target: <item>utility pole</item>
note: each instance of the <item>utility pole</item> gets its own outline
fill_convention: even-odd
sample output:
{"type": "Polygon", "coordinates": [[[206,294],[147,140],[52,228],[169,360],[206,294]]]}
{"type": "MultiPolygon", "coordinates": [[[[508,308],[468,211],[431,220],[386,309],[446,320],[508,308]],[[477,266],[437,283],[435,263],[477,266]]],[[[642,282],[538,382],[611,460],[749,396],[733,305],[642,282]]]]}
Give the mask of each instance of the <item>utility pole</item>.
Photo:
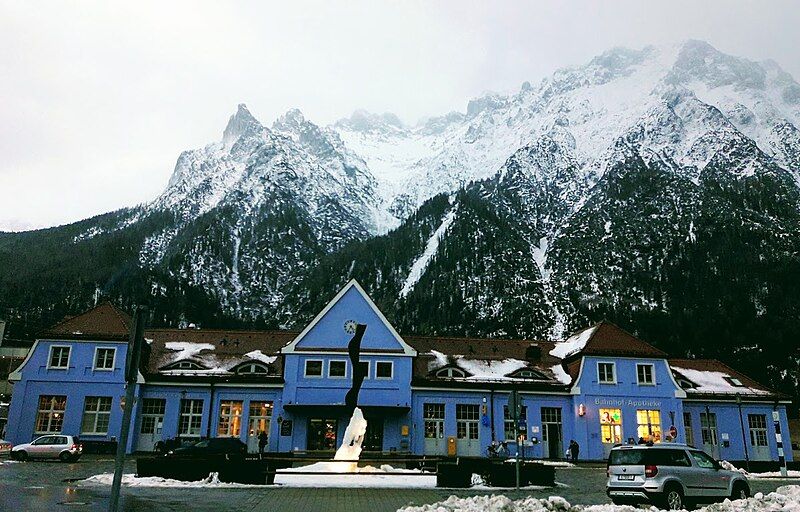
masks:
{"type": "Polygon", "coordinates": [[[130,427],[135,398],[135,389],[139,372],[145,322],[144,315],[147,310],[146,306],[135,306],[133,320],[130,331],[125,372],[126,390],[121,429],[117,448],[114,475],[109,506],[109,512],[118,512],[121,482],[125,459],[126,449],[130,431],[130,427]]]}

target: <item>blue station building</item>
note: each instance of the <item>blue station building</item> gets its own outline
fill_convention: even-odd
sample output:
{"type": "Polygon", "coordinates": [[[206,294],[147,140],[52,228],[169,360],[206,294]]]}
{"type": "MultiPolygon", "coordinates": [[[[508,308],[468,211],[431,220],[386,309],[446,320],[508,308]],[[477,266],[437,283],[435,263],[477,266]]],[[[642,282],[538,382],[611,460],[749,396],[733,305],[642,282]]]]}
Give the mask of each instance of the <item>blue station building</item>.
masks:
{"type": "MultiPolygon", "coordinates": [[[[364,446],[367,452],[395,454],[485,456],[490,443],[508,441],[512,455],[520,444],[527,458],[564,458],[570,439],[579,442],[581,460],[602,460],[614,444],[641,442],[683,442],[701,447],[717,458],[733,461],[779,460],[778,429],[788,441],[787,398],[715,360],[671,359],[662,351],[607,322],[591,326],[562,341],[503,340],[400,335],[355,280],[348,283],[301,332],[188,329],[156,329],[145,331],[146,346],[138,378],[129,452],[151,452],[160,441],[173,438],[239,437],[255,453],[260,432],[268,434],[268,451],[317,453],[334,452],[349,421],[344,403],[354,373],[346,349],[358,323],[366,325],[360,360],[367,373],[358,399],[368,423],[364,446]],[[522,418],[515,422],[507,407],[511,391],[517,390],[523,402],[522,418]]],[[[130,317],[107,302],[52,327],[37,340],[22,364],[9,378],[14,385],[8,423],[8,440],[17,445],[51,432],[78,435],[84,444],[114,444],[120,431],[130,317]]]]}

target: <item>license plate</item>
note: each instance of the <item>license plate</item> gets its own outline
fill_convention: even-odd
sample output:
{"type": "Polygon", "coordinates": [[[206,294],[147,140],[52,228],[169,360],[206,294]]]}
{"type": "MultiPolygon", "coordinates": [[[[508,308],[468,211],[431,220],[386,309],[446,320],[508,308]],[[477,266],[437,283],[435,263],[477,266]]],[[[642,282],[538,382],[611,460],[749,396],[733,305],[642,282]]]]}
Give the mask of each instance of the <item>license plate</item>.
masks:
{"type": "Polygon", "coordinates": [[[618,480],[634,480],[634,475],[618,475],[618,480]]]}

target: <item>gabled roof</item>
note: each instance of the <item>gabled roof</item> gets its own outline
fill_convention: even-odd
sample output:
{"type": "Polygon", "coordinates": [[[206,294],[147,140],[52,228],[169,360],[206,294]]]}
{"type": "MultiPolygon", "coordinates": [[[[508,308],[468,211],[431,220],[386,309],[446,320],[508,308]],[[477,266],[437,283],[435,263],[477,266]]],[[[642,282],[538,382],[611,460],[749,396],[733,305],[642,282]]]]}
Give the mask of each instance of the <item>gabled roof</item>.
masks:
{"type": "Polygon", "coordinates": [[[150,353],[145,371],[146,375],[214,375],[219,376],[230,375],[235,368],[246,362],[262,362],[270,369],[270,376],[282,377],[282,361],[278,355],[282,347],[297,335],[296,331],[261,331],[198,329],[155,329],[144,332],[150,353]],[[181,361],[191,361],[203,366],[206,370],[169,370],[164,368],[181,361]]]}
{"type": "MultiPolygon", "coordinates": [[[[363,298],[367,305],[378,318],[392,337],[398,344],[403,354],[412,356],[416,356],[416,351],[408,344],[404,340],[399,334],[361,286],[355,279],[351,279],[336,295],[296,337],[281,350],[283,354],[295,352],[297,346],[328,313],[352,288],[363,298]]],[[[362,344],[362,350],[367,351],[362,344]]]]}
{"type": "Polygon", "coordinates": [[[786,398],[786,396],[763,385],[746,375],[733,369],[724,363],[714,359],[668,359],[669,364],[676,379],[690,382],[692,387],[683,387],[689,397],[701,397],[708,398],[713,397],[730,399],[738,394],[749,399],[761,399],[786,398]]]}
{"type": "Polygon", "coordinates": [[[550,354],[568,361],[574,358],[584,356],[616,356],[654,358],[666,358],[668,354],[641,340],[610,322],[603,321],[595,325],[574,334],[563,342],[556,343],[550,354]]]}
{"type": "Polygon", "coordinates": [[[112,340],[128,340],[131,319],[129,315],[109,302],[105,302],[77,316],[69,317],[39,334],[39,338],[75,339],[112,340]]]}

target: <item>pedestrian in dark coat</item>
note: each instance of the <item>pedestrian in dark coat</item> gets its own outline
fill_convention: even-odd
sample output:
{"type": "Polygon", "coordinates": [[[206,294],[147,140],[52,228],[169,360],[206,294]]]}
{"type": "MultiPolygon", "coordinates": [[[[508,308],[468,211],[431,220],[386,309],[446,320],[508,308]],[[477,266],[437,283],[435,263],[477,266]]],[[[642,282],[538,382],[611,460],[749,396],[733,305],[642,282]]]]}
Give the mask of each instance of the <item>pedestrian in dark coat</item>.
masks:
{"type": "Polygon", "coordinates": [[[265,431],[261,431],[258,436],[258,440],[259,454],[263,453],[264,450],[268,442],[268,436],[266,432],[265,431]]]}
{"type": "Polygon", "coordinates": [[[578,443],[574,440],[571,440],[569,444],[569,451],[571,459],[572,462],[576,462],[578,458],[580,448],[578,443]]]}

